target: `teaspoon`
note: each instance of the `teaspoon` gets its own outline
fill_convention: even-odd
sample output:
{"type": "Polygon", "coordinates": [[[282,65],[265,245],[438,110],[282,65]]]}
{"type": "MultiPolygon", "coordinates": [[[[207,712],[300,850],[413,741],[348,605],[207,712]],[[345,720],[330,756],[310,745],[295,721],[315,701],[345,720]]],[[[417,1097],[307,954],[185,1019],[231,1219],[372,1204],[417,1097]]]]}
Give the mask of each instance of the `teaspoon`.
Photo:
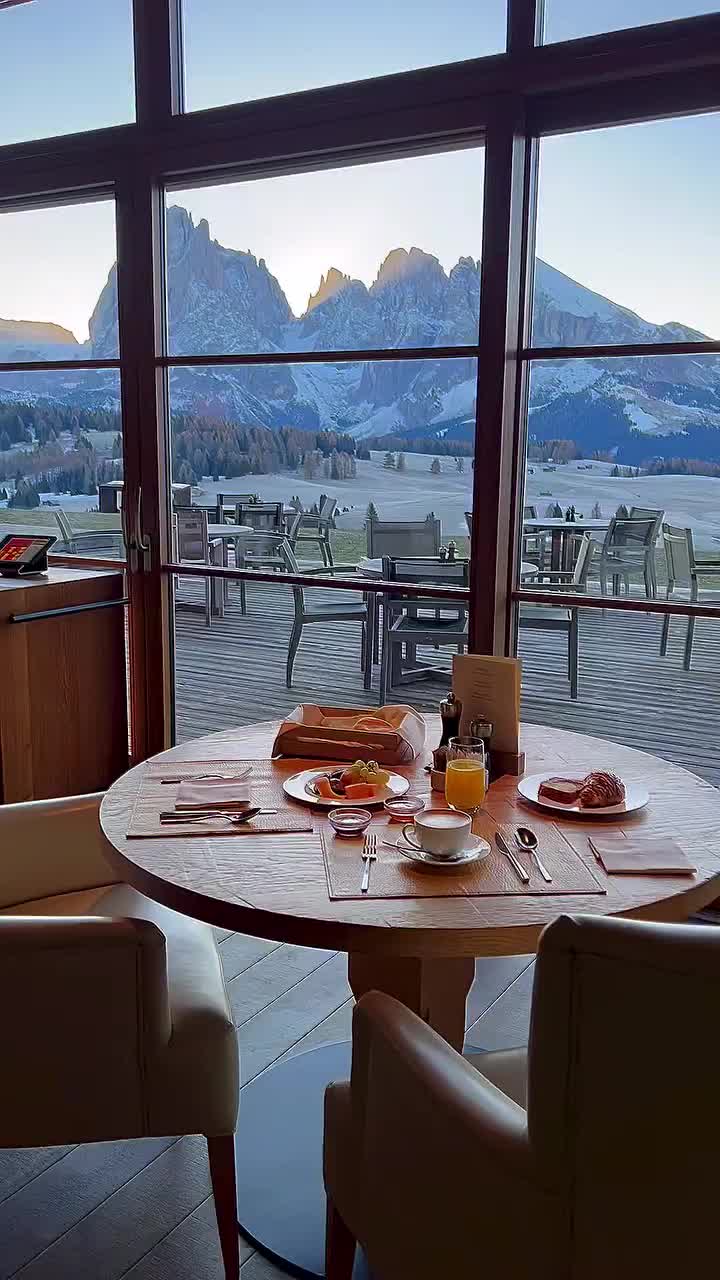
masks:
{"type": "Polygon", "coordinates": [[[526,827],[522,826],[517,829],[515,836],[515,841],[518,846],[531,854],[536,866],[545,881],[549,883],[552,882],[552,877],[541,860],[538,853],[538,841],[534,832],[526,827]]]}

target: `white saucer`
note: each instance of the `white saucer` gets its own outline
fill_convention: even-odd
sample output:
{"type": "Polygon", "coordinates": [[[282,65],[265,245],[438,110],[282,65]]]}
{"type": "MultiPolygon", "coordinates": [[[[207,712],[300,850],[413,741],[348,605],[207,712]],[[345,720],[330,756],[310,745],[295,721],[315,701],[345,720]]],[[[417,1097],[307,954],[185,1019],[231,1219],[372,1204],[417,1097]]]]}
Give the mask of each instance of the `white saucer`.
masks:
{"type": "Polygon", "coordinates": [[[470,844],[460,853],[451,857],[438,857],[430,853],[412,848],[400,837],[396,843],[397,850],[414,862],[447,870],[468,865],[484,858],[491,852],[491,846],[484,838],[472,834],[470,844]]]}

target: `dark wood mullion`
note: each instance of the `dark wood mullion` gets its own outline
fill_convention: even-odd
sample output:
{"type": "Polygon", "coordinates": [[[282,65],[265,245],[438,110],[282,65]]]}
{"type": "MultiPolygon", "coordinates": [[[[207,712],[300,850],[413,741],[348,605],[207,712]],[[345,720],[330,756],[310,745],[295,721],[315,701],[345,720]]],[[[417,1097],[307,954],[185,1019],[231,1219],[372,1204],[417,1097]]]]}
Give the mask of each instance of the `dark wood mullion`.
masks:
{"type": "Polygon", "coordinates": [[[135,62],[136,118],[140,125],[155,127],[164,125],[182,109],[182,95],[183,71],[182,65],[180,0],[132,0],[135,62]]]}
{"type": "Polygon", "coordinates": [[[109,360],[46,361],[0,362],[0,372],[64,371],[87,370],[99,370],[118,369],[120,365],[120,360],[109,360]]]}
{"type": "Polygon", "coordinates": [[[507,43],[508,53],[512,55],[526,53],[540,43],[544,10],[544,0],[508,0],[507,43]]]}
{"type": "Polygon", "coordinates": [[[417,584],[356,577],[345,577],[341,575],[315,576],[311,574],[228,568],[168,561],[161,567],[166,574],[176,573],[185,577],[213,578],[230,581],[263,582],[274,586],[297,585],[312,589],[353,591],[371,594],[383,594],[390,592],[394,594],[416,596],[420,593],[429,599],[470,601],[470,589],[427,584],[422,584],[421,592],[417,584]]]}
{"type": "MultiPolygon", "coordinates": [[[[530,365],[520,357],[516,360],[515,373],[516,381],[513,411],[512,442],[512,462],[514,505],[510,529],[506,587],[509,603],[506,620],[506,653],[516,655],[518,640],[519,610],[513,596],[522,555],[523,507],[525,495],[529,398],[530,386],[530,365]]],[[[518,336],[520,345],[529,341],[532,330],[533,317],[538,185],[540,148],[538,140],[528,136],[524,161],[524,189],[520,236],[520,274],[518,304],[519,325],[518,336]]]]}
{"type": "Polygon", "coordinates": [[[549,348],[529,346],[522,351],[522,359],[535,361],[550,360],[591,359],[623,358],[630,357],[659,357],[677,355],[720,355],[720,340],[708,340],[696,342],[678,342],[593,345],[585,346],[550,347],[549,348]]]}
{"type": "Polygon", "coordinates": [[[561,591],[552,591],[520,587],[512,592],[512,599],[519,603],[526,602],[535,604],[550,605],[556,608],[595,609],[632,613],[651,613],[674,616],[714,618],[720,620],[720,605],[687,602],[674,600],[579,595],[561,591]]]}
{"type": "Polygon", "coordinates": [[[167,577],[160,565],[168,559],[168,487],[166,475],[164,373],[155,367],[156,352],[162,349],[163,314],[161,282],[155,277],[163,258],[163,208],[161,192],[141,165],[118,180],[118,297],[122,395],[123,399],[124,501],[127,532],[133,537],[137,532],[150,545],[147,555],[128,549],[130,610],[131,700],[134,760],[140,760],[164,748],[169,742],[172,670],[170,647],[170,603],[167,577]]]}
{"type": "Polygon", "coordinates": [[[643,74],[629,64],[628,59],[607,63],[616,70],[604,72],[599,62],[585,84],[562,87],[549,81],[544,92],[534,92],[528,85],[528,124],[530,132],[542,135],[636,123],[688,114],[720,110],[720,24],[712,37],[715,65],[678,68],[672,65],[643,74]]]}
{"type": "Polygon", "coordinates": [[[516,398],[518,391],[517,366],[522,276],[523,208],[525,197],[527,150],[522,99],[509,98],[499,102],[486,130],[485,187],[481,274],[480,325],[471,555],[470,649],[474,652],[504,654],[508,648],[510,619],[508,578],[512,552],[516,497],[513,472],[513,436],[516,398]]]}
{"type": "Polygon", "coordinates": [[[159,358],[158,365],[162,367],[187,367],[290,364],[298,363],[323,364],[382,361],[400,361],[476,358],[478,347],[474,344],[463,345],[414,348],[348,349],[337,351],[316,350],[300,352],[285,352],[281,351],[214,355],[171,355],[159,358]]]}

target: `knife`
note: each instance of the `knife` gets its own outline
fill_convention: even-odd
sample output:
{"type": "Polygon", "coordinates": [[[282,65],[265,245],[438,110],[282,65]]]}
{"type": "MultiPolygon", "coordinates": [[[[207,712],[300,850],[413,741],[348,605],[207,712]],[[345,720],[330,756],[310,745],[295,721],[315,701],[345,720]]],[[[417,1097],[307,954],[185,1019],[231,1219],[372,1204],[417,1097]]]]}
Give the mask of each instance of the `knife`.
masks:
{"type": "Polygon", "coordinates": [[[501,834],[496,831],[495,838],[496,844],[500,852],[508,858],[522,883],[526,884],[530,882],[530,877],[509,848],[501,834]]]}

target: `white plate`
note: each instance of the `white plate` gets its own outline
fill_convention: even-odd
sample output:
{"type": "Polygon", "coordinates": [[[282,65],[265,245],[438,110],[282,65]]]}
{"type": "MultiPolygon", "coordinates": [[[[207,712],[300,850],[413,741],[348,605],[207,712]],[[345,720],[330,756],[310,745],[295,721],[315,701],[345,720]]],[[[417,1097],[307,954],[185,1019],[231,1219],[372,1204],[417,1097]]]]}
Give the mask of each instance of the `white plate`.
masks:
{"type": "Polygon", "coordinates": [[[378,788],[374,797],[370,799],[346,798],[327,799],[316,795],[309,789],[309,785],[317,779],[336,771],[331,767],[306,770],[293,775],[286,779],[283,785],[284,792],[293,799],[322,808],[346,807],[357,808],[368,808],[380,805],[391,796],[401,796],[408,791],[410,784],[407,778],[399,774],[390,772],[389,784],[378,788]]]}
{"type": "Polygon", "coordinates": [[[445,869],[454,869],[485,858],[491,851],[491,846],[486,840],[476,835],[472,835],[470,844],[459,854],[449,858],[438,857],[430,853],[412,848],[400,837],[396,843],[397,850],[410,859],[423,865],[445,869]]]}
{"type": "MultiPolygon", "coordinates": [[[[649,802],[649,793],[646,787],[641,784],[625,781],[625,799],[619,804],[602,807],[581,807],[578,803],[566,804],[538,795],[539,785],[551,776],[560,776],[543,773],[524,777],[517,783],[517,789],[520,795],[545,809],[557,812],[578,814],[588,818],[628,814],[642,808],[649,802]]],[[[587,776],[587,772],[580,774],[569,773],[561,775],[569,780],[580,780],[587,776]]]]}

